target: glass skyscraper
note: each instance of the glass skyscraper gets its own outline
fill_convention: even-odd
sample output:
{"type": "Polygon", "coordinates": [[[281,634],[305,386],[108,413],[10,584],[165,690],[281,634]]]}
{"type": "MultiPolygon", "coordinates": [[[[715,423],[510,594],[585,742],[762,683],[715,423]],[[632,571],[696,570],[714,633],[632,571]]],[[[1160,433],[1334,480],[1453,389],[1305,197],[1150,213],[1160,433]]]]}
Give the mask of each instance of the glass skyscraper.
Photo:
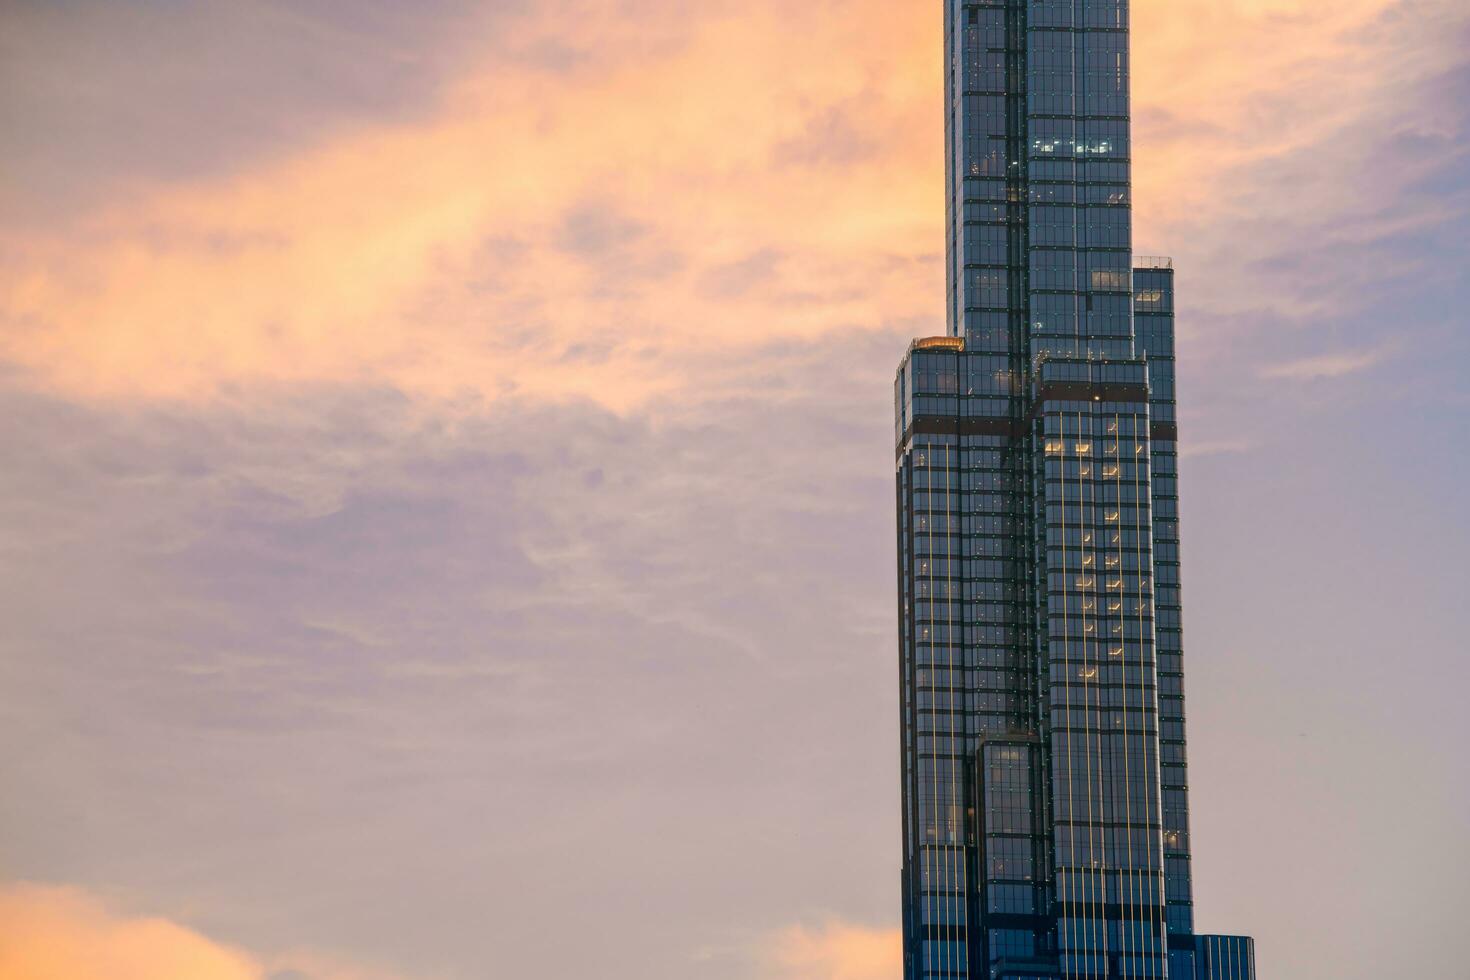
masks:
{"type": "Polygon", "coordinates": [[[1196,934],[1193,914],[1181,622],[1172,263],[1131,254],[1128,0],[945,0],[949,335],[914,341],[900,366],[896,386],[904,858],[903,921],[906,978],[1167,978],[1171,980],[1255,980],[1252,940],[1196,934]]]}

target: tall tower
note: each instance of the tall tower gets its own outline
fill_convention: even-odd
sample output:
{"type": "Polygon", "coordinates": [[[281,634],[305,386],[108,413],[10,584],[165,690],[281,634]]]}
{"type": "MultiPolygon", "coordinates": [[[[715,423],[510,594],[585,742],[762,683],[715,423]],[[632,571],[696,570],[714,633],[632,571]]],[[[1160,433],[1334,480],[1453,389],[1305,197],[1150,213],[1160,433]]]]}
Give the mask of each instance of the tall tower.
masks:
{"type": "Polygon", "coordinates": [[[1167,259],[1133,259],[1131,251],[1128,0],[945,0],[948,336],[915,340],[898,369],[896,403],[904,856],[903,895],[905,978],[1166,978],[1170,980],[1255,980],[1250,938],[1195,935],[1191,884],[1180,594],[1172,266],[1167,259]]]}

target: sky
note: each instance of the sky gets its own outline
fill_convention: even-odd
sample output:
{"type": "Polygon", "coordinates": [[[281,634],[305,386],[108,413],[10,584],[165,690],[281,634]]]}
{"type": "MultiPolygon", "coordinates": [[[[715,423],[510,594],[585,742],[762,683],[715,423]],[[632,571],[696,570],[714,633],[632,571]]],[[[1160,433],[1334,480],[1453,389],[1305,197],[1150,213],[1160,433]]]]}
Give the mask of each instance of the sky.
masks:
{"type": "MultiPolygon", "coordinates": [[[[0,722],[0,980],[450,980],[507,976],[730,980],[875,980],[897,975],[899,827],[890,374],[911,337],[944,333],[941,6],[869,0],[686,5],[669,0],[0,1],[0,722]]],[[[1178,270],[1186,645],[1198,924],[1203,931],[1254,934],[1262,976],[1311,980],[1456,975],[1460,913],[1470,905],[1464,604],[1470,336],[1470,9],[1460,0],[1134,0],[1135,253],[1173,256],[1178,270]]]]}

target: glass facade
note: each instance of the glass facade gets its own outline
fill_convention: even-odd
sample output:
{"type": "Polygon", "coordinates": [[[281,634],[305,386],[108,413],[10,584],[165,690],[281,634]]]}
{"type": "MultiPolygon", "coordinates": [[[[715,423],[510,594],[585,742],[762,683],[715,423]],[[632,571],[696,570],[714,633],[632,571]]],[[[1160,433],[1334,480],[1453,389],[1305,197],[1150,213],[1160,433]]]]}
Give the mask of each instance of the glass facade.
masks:
{"type": "Polygon", "coordinates": [[[1253,945],[1248,939],[1194,935],[1184,719],[1175,402],[1173,269],[1167,259],[1133,259],[1131,234],[1127,0],[947,0],[948,336],[914,341],[897,373],[896,412],[904,847],[903,916],[906,978],[1254,978],[1253,945]]]}

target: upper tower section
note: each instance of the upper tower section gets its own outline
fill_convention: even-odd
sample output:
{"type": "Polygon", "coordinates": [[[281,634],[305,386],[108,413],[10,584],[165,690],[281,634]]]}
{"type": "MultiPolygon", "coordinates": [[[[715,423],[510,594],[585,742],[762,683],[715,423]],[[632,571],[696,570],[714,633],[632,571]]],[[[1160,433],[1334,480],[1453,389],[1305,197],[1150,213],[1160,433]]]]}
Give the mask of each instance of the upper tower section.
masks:
{"type": "Polygon", "coordinates": [[[946,0],[946,124],[948,333],[966,338],[968,350],[1034,356],[1132,357],[1128,0],[946,0]]]}

